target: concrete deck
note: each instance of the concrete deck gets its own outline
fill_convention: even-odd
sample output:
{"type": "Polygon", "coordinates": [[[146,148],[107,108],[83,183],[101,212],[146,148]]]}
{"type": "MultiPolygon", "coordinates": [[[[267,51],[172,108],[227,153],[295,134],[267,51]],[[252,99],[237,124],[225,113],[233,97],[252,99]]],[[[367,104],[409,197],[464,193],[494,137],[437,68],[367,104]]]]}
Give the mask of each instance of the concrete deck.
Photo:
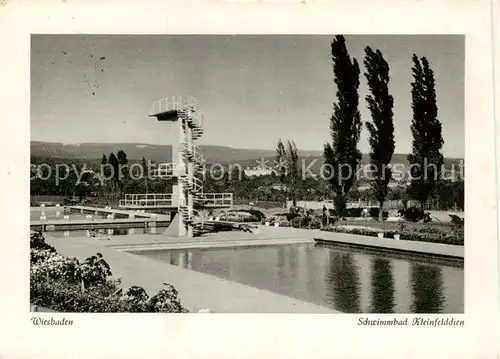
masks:
{"type": "MultiPolygon", "coordinates": [[[[108,240],[99,239],[99,240],[86,237],[79,237],[79,239],[95,243],[102,246],[115,248],[124,251],[168,250],[174,249],[214,248],[229,247],[252,246],[310,243],[314,243],[310,231],[300,230],[296,230],[289,228],[280,228],[261,226],[257,226],[252,233],[240,231],[236,231],[212,233],[189,239],[180,237],[174,237],[161,234],[164,228],[158,228],[158,234],[154,235],[150,234],[135,234],[123,236],[110,236],[108,240]]],[[[76,237],[67,238],[71,240],[76,237]]]]}
{"type": "Polygon", "coordinates": [[[191,311],[196,311],[200,309],[208,309],[213,312],[236,313],[339,313],[335,310],[252,287],[182,268],[152,259],[120,251],[102,245],[100,241],[92,241],[84,239],[63,237],[57,238],[46,235],[46,242],[55,247],[60,254],[82,260],[97,253],[101,253],[106,261],[110,265],[112,272],[115,277],[121,278],[123,287],[127,288],[133,285],[140,285],[147,291],[149,295],[153,295],[163,287],[162,282],[172,284],[178,291],[182,304],[191,311]]]}
{"type": "MultiPolygon", "coordinates": [[[[323,231],[319,230],[301,229],[286,227],[271,227],[259,225],[251,233],[240,231],[235,231],[212,233],[190,239],[168,236],[160,234],[153,235],[149,234],[141,234],[122,236],[111,236],[109,240],[99,240],[87,238],[79,238],[83,240],[88,241],[100,246],[111,247],[124,251],[135,251],[181,249],[208,248],[251,246],[310,243],[314,241],[327,244],[340,245],[391,252],[397,252],[403,254],[414,254],[464,260],[464,246],[412,241],[388,239],[323,231]]],[[[159,228],[158,233],[162,232],[164,228],[159,228]]]]}
{"type": "Polygon", "coordinates": [[[356,246],[368,248],[375,248],[380,250],[398,252],[431,256],[435,256],[447,258],[464,259],[464,246],[414,241],[387,239],[380,239],[375,237],[320,231],[315,231],[313,237],[316,242],[323,243],[339,244],[352,246],[356,246]]]}

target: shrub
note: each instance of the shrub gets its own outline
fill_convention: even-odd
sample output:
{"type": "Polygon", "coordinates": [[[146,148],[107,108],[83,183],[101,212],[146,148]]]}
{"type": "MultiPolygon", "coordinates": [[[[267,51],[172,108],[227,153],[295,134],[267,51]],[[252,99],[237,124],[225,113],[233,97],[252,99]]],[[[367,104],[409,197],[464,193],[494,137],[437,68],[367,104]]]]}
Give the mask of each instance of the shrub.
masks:
{"type": "Polygon", "coordinates": [[[407,220],[413,222],[417,222],[422,219],[424,218],[425,214],[420,208],[414,207],[410,207],[405,210],[401,210],[400,212],[405,220],[407,220]]]}
{"type": "Polygon", "coordinates": [[[459,245],[464,245],[464,239],[463,234],[458,231],[449,233],[434,230],[430,232],[425,232],[421,230],[415,230],[411,231],[406,229],[398,231],[388,230],[390,231],[378,230],[373,230],[365,228],[350,228],[334,226],[328,226],[323,230],[339,233],[353,234],[377,237],[379,232],[384,232],[384,238],[394,238],[394,234],[400,234],[400,239],[403,240],[417,241],[448,244],[459,245]]]}
{"type": "Polygon", "coordinates": [[[344,213],[344,216],[347,217],[360,217],[362,216],[363,208],[359,207],[361,208],[347,208],[344,213]]]}
{"type": "Polygon", "coordinates": [[[86,288],[93,285],[98,285],[106,282],[108,278],[112,275],[110,268],[108,264],[103,258],[101,253],[97,253],[97,254],[88,258],[81,264],[80,269],[81,273],[81,277],[86,288]]]}
{"type": "Polygon", "coordinates": [[[125,295],[121,294],[120,282],[111,278],[111,269],[100,253],[90,257],[81,263],[76,258],[68,258],[56,253],[54,248],[46,244],[42,234],[31,235],[30,297],[31,303],[61,312],[188,312],[181,305],[177,292],[173,286],[166,284],[166,289],[161,290],[151,299],[142,287],[134,286],[128,289],[125,295]]]}
{"type": "Polygon", "coordinates": [[[51,252],[56,252],[55,248],[46,243],[44,238],[41,232],[37,231],[38,232],[32,232],[30,235],[30,249],[45,250],[47,250],[51,252]]]}
{"type": "Polygon", "coordinates": [[[312,229],[320,229],[322,226],[322,220],[318,217],[314,217],[310,220],[309,224],[309,228],[312,229]]]}
{"type": "MultiPolygon", "coordinates": [[[[378,218],[380,210],[380,209],[376,207],[373,207],[369,208],[369,215],[373,218],[378,218]]],[[[382,216],[384,217],[382,218],[387,218],[389,213],[387,212],[389,211],[383,211],[382,216]]]]}
{"type": "Polygon", "coordinates": [[[149,312],[188,312],[181,305],[178,296],[178,292],[173,286],[169,284],[165,284],[167,288],[161,290],[154,296],[148,301],[147,307],[149,312]]]}
{"type": "Polygon", "coordinates": [[[301,228],[302,226],[303,221],[303,217],[301,216],[296,216],[289,222],[291,222],[291,226],[295,228],[301,228]]]}
{"type": "Polygon", "coordinates": [[[53,252],[48,252],[51,254],[47,255],[48,251],[38,251],[39,256],[37,257],[37,261],[32,264],[30,268],[30,278],[33,280],[55,280],[62,279],[70,283],[80,283],[82,277],[81,274],[82,273],[78,262],[75,258],[67,258],[53,252]]]}
{"type": "Polygon", "coordinates": [[[56,255],[56,252],[54,251],[49,250],[45,249],[44,250],[38,249],[31,249],[30,252],[30,261],[31,265],[33,265],[38,263],[47,261],[48,259],[49,258],[56,255]]]}
{"type": "Polygon", "coordinates": [[[464,226],[464,219],[459,217],[460,216],[454,215],[448,215],[451,217],[451,221],[454,226],[464,226]]]}
{"type": "Polygon", "coordinates": [[[254,221],[260,221],[265,217],[264,213],[258,210],[254,209],[243,209],[238,211],[243,212],[244,212],[248,213],[253,216],[256,220],[254,221]]]}
{"type": "Polygon", "coordinates": [[[274,223],[279,223],[277,224],[281,227],[290,227],[292,226],[290,221],[289,221],[284,217],[278,217],[275,221],[274,223]]]}
{"type": "Polygon", "coordinates": [[[289,213],[286,214],[286,219],[289,221],[291,221],[295,218],[300,216],[300,214],[293,212],[289,213]]]}
{"type": "Polygon", "coordinates": [[[261,220],[246,211],[241,211],[237,210],[239,211],[231,211],[224,213],[223,213],[219,216],[221,220],[225,221],[238,222],[257,222],[261,220]]]}
{"type": "Polygon", "coordinates": [[[137,286],[131,286],[127,291],[124,298],[125,302],[129,305],[129,310],[132,312],[148,312],[148,306],[149,296],[145,290],[141,287],[137,286]]]}

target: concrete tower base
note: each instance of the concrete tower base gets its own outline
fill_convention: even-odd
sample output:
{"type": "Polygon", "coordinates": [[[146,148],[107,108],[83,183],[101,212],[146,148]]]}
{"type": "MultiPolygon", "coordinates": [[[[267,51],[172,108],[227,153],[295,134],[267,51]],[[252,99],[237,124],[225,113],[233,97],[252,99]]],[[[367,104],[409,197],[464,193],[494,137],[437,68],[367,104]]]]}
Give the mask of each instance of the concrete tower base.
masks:
{"type": "Polygon", "coordinates": [[[182,222],[181,218],[179,213],[175,213],[171,223],[163,233],[163,235],[166,235],[172,237],[185,237],[187,234],[186,228],[182,222]]]}

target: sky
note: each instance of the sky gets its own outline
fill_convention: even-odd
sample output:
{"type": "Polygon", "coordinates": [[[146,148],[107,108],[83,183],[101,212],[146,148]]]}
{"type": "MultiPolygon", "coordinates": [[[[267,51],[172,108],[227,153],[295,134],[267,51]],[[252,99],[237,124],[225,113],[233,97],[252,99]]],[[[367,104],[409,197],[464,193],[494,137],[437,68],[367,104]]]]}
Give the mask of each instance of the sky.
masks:
{"type": "MultiPolygon", "coordinates": [[[[154,101],[164,98],[188,101],[196,98],[196,108],[203,115],[205,132],[199,144],[228,146],[236,148],[275,149],[279,138],[294,140],[299,149],[322,151],[324,144],[330,141],[329,121],[336,98],[330,47],[334,35],[31,35],[31,140],[68,143],[106,142],[115,143],[171,144],[175,139],[175,130],[172,123],[158,122],[147,115],[154,101]]],[[[394,98],[395,153],[411,152],[411,81],[412,53],[427,57],[435,74],[438,115],[443,127],[443,154],[447,157],[464,157],[465,148],[464,119],[464,37],[457,35],[348,35],[346,41],[349,53],[358,60],[361,67],[359,95],[362,121],[370,121],[370,115],[364,99],[368,91],[362,63],[366,46],[381,50],[390,67],[389,89],[394,98]]],[[[359,145],[363,153],[369,153],[368,134],[364,126],[359,145]]]]}

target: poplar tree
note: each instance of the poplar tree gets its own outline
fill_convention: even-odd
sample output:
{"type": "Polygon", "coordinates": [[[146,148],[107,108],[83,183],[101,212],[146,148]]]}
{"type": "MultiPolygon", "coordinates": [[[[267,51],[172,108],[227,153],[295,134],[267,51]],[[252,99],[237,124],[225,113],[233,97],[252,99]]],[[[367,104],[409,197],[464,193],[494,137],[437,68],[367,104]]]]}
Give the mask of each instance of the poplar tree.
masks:
{"type": "Polygon", "coordinates": [[[441,177],[443,158],[441,151],[444,142],[442,136],[442,127],[438,117],[438,110],[436,100],[434,73],[430,67],[428,60],[424,56],[420,59],[413,53],[413,81],[411,85],[413,118],[411,126],[411,131],[413,136],[412,153],[407,157],[410,164],[411,184],[410,183],[409,193],[412,198],[419,201],[422,212],[425,208],[425,203],[434,190],[437,182],[441,177]]]}
{"type": "Polygon", "coordinates": [[[148,193],[148,187],[149,169],[148,164],[145,158],[143,156],[142,161],[142,174],[144,178],[145,186],[146,193],[148,193]]]}
{"type": "Polygon", "coordinates": [[[114,153],[111,153],[108,157],[108,162],[113,168],[113,179],[116,187],[118,184],[120,175],[119,174],[119,162],[117,158],[114,153]]]}
{"type": "Polygon", "coordinates": [[[295,142],[288,140],[286,148],[281,139],[279,139],[276,151],[276,159],[278,163],[278,173],[280,177],[280,181],[287,184],[287,190],[291,197],[293,206],[296,206],[297,188],[301,180],[301,170],[300,168],[298,151],[295,142]]]}
{"type": "Polygon", "coordinates": [[[380,50],[373,51],[368,45],[365,49],[365,55],[364,64],[366,69],[365,76],[367,80],[370,94],[365,97],[366,102],[371,114],[372,122],[366,122],[365,124],[370,136],[369,141],[371,147],[370,158],[370,162],[372,169],[373,178],[372,185],[375,197],[379,204],[379,211],[378,220],[382,222],[383,216],[383,205],[387,195],[387,190],[388,184],[392,176],[392,172],[389,166],[395,149],[393,115],[393,98],[389,92],[388,85],[390,78],[390,74],[389,67],[380,50]]]}
{"type": "Polygon", "coordinates": [[[347,50],[344,36],[338,35],[331,44],[331,52],[335,82],[337,89],[336,95],[337,101],[333,106],[333,113],[330,119],[330,126],[332,142],[325,145],[324,151],[325,163],[327,167],[326,174],[335,194],[334,203],[337,214],[342,217],[346,207],[346,197],[355,182],[357,169],[361,159],[361,154],[357,147],[360,137],[362,125],[360,113],[358,108],[359,98],[358,94],[360,69],[356,58],[351,58],[347,50]]]}
{"type": "Polygon", "coordinates": [[[279,139],[278,142],[276,150],[276,151],[277,172],[280,177],[280,182],[284,182],[286,174],[286,150],[284,145],[281,139],[279,139]]]}

